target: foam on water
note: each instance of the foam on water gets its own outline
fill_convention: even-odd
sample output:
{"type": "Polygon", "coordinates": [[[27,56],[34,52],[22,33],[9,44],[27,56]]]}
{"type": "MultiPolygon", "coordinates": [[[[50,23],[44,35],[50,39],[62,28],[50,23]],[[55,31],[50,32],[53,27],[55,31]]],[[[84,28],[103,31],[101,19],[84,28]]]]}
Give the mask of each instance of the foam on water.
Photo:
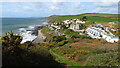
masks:
{"type": "Polygon", "coordinates": [[[28,26],[28,28],[19,28],[20,35],[24,38],[23,39],[21,43],[23,43],[27,41],[32,41],[36,38],[38,37],[35,35],[33,35],[33,31],[29,31],[32,30],[34,30],[41,26],[42,25],[35,25],[37,26],[33,25],[35,26],[28,26]]]}

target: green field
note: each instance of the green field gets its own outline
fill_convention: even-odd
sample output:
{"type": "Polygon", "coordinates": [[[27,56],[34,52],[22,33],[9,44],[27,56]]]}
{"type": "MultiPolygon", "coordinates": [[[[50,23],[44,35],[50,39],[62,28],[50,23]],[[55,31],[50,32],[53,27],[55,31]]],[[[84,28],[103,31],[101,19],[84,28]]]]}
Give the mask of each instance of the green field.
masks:
{"type": "MultiPolygon", "coordinates": [[[[102,22],[100,23],[105,22],[103,23],[108,22],[117,22],[118,21],[117,14],[100,14],[99,12],[99,15],[112,15],[113,17],[112,18],[108,17],[104,17],[96,16],[87,16],[88,20],[86,21],[95,22],[100,22],[98,23],[102,22]]],[[[51,18],[50,21],[55,22],[61,22],[65,20],[78,19],[80,19],[84,16],[82,15],[91,14],[93,13],[84,13],[86,14],[74,15],[62,15],[51,18]]]]}
{"type": "Polygon", "coordinates": [[[119,20],[117,18],[113,18],[103,17],[97,17],[89,16],[87,17],[88,21],[93,22],[102,22],[100,23],[105,22],[117,22],[119,20]]]}

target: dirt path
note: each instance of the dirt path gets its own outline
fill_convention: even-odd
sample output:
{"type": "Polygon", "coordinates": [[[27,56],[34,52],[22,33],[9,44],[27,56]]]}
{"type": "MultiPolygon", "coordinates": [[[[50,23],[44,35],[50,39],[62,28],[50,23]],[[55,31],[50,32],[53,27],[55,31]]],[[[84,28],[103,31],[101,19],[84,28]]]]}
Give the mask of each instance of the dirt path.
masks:
{"type": "Polygon", "coordinates": [[[55,53],[50,49],[50,53],[58,57],[58,58],[62,58],[63,57],[55,53]]]}

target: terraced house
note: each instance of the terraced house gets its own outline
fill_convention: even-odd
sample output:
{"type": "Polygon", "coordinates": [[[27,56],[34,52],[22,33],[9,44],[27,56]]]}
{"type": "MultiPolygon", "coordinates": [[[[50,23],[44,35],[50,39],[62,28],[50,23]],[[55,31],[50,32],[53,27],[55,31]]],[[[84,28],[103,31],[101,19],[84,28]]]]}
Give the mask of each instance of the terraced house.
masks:
{"type": "Polygon", "coordinates": [[[92,38],[100,39],[104,39],[108,42],[115,43],[113,42],[118,42],[119,40],[119,38],[114,36],[114,35],[107,34],[105,31],[99,28],[94,27],[90,27],[86,29],[86,33],[92,38]]]}

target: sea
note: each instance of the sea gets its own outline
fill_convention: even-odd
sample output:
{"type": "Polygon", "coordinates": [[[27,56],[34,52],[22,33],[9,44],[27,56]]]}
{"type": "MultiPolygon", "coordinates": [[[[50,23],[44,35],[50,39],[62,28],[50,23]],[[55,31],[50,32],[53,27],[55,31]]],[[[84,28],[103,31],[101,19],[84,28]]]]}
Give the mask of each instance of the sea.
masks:
{"type": "Polygon", "coordinates": [[[20,34],[23,38],[22,42],[20,43],[23,43],[27,41],[32,41],[38,36],[34,33],[36,29],[40,29],[41,26],[49,25],[48,24],[46,20],[44,20],[43,16],[42,18],[2,18],[2,34],[1,35],[3,36],[7,33],[5,32],[10,32],[11,31],[15,34],[20,34]]]}

